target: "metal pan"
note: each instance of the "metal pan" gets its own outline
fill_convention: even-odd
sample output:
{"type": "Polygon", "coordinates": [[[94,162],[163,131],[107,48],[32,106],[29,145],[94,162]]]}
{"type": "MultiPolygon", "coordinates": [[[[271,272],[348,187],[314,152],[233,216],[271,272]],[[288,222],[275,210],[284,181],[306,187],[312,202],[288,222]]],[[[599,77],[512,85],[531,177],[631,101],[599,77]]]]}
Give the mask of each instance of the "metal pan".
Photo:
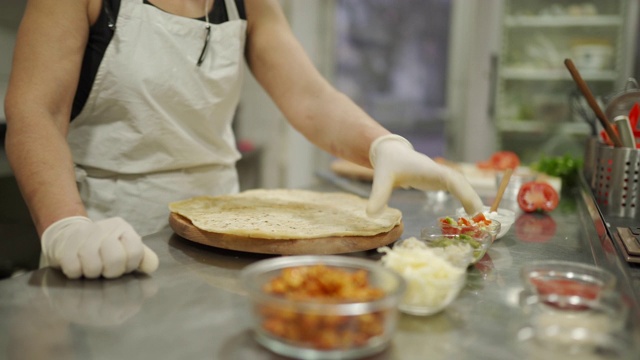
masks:
{"type": "Polygon", "coordinates": [[[635,78],[629,78],[627,82],[624,90],[613,94],[607,97],[606,101],[605,114],[609,120],[621,115],[628,116],[630,111],[635,103],[640,103],[640,87],[635,78]]]}

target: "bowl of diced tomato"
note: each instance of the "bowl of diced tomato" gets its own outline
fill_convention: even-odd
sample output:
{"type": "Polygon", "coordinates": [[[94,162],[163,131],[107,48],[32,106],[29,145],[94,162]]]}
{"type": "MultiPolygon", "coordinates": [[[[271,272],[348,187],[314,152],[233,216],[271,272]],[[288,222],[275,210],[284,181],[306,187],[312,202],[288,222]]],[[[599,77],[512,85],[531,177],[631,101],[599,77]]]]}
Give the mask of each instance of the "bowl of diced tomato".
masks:
{"type": "MultiPolygon", "coordinates": [[[[502,238],[509,230],[515,221],[516,217],[516,213],[511,210],[503,208],[499,208],[495,211],[490,211],[490,206],[484,206],[482,212],[484,218],[500,224],[499,228],[494,240],[502,238]]],[[[469,219],[470,217],[462,207],[456,210],[456,214],[460,217],[469,219]]]]}
{"type": "Polygon", "coordinates": [[[438,218],[438,224],[441,228],[444,234],[466,234],[475,236],[484,231],[488,232],[491,236],[492,242],[496,240],[501,230],[501,222],[488,218],[482,213],[476,215],[472,217],[466,215],[466,212],[465,215],[460,215],[455,217],[451,216],[446,216],[438,218]]]}

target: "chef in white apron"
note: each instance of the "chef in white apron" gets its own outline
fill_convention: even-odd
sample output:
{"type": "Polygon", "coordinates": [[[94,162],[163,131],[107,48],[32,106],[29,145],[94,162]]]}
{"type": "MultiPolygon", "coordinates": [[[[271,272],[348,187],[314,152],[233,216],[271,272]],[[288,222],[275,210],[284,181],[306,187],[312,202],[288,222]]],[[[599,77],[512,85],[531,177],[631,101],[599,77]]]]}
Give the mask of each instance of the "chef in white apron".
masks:
{"type": "MultiPolygon", "coordinates": [[[[76,33],[57,28],[61,26],[84,26],[82,17],[67,14],[78,10],[73,2],[64,2],[66,13],[56,14],[59,2],[39,0],[27,7],[16,49],[16,60],[7,97],[7,152],[41,237],[43,257],[49,265],[61,268],[68,277],[116,277],[132,271],[154,272],[158,265],[157,257],[140,239],[168,225],[168,203],[196,195],[214,195],[238,192],[238,181],[235,164],[240,155],[236,149],[231,124],[239,99],[244,55],[256,77],[296,129],[324,150],[357,163],[374,167],[375,177],[368,212],[374,215],[386,204],[393,186],[450,190],[469,211],[479,210],[482,204],[478,196],[458,174],[435,163],[425,155],[415,152],[408,141],[390,133],[322,79],[293,36],[276,0],[245,1],[247,20],[240,19],[235,0],[223,0],[227,11],[228,22],[211,24],[207,15],[204,20],[176,15],[139,0],[121,0],[113,36],[106,49],[85,105],[71,123],[62,121],[66,113],[54,102],[70,102],[68,98],[57,93],[56,84],[70,88],[71,82],[50,72],[49,62],[55,62],[63,75],[73,74],[79,66],[63,58],[65,50],[52,49],[39,37],[44,31],[66,37],[76,33]],[[66,144],[54,137],[42,143],[22,141],[26,136],[43,138],[52,131],[66,134],[66,144]],[[29,82],[34,73],[48,80],[42,87],[29,82]],[[23,101],[23,93],[34,99],[45,98],[34,105],[23,101]],[[74,171],[76,184],[72,190],[69,179],[74,171]]],[[[171,0],[157,1],[184,9],[185,3],[171,0]]],[[[214,0],[202,0],[204,13],[208,14],[214,0]]],[[[84,0],[89,9],[102,1],[84,0]]],[[[82,44],[82,39],[59,44],[82,44]]]]}
{"type": "Polygon", "coordinates": [[[239,18],[234,0],[225,0],[229,20],[219,25],[174,15],[138,0],[121,0],[115,31],[98,70],[90,95],[82,111],[71,123],[67,137],[76,166],[76,176],[83,201],[90,219],[102,219],[118,216],[126,219],[142,237],[168,226],[168,203],[197,195],[217,195],[237,192],[239,188],[235,164],[239,157],[231,125],[241,91],[246,21],[239,18]],[[206,55],[198,66],[199,56],[207,35],[206,26],[210,28],[206,55]],[[134,61],[145,66],[132,67],[134,61]]]}

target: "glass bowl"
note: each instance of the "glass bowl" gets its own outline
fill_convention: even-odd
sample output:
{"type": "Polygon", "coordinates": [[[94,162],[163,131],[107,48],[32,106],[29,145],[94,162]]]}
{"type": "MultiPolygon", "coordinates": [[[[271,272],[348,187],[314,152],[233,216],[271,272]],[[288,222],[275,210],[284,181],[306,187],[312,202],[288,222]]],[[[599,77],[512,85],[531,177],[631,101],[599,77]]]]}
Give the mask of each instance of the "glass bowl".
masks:
{"type": "Polygon", "coordinates": [[[616,294],[610,293],[594,302],[585,298],[577,298],[573,305],[583,307],[589,311],[575,311],[575,309],[559,308],[548,305],[548,301],[553,299],[553,295],[529,295],[524,298],[522,304],[523,313],[528,320],[526,326],[518,332],[518,338],[525,341],[530,339],[542,349],[554,349],[554,356],[550,358],[557,358],[560,353],[565,353],[566,357],[561,358],[572,358],[576,355],[586,355],[586,358],[603,358],[595,355],[607,354],[604,358],[610,359],[629,359],[636,358],[635,354],[629,358],[623,355],[632,353],[628,335],[625,327],[629,312],[629,307],[622,298],[616,294]]]}
{"type": "Polygon", "coordinates": [[[299,256],[288,256],[263,260],[247,266],[241,273],[241,283],[248,293],[251,306],[252,329],[258,342],[275,353],[286,356],[305,359],[344,359],[359,358],[380,352],[387,347],[396,329],[399,303],[407,284],[400,275],[374,261],[344,256],[316,255],[299,256]]]}
{"type": "Polygon", "coordinates": [[[450,233],[451,229],[438,226],[422,228],[420,236],[420,240],[424,241],[427,246],[434,248],[443,248],[447,249],[453,245],[461,245],[468,244],[471,248],[472,253],[472,258],[469,265],[474,264],[483,258],[493,241],[492,234],[484,230],[473,229],[473,231],[469,231],[458,233],[450,233]]]}
{"type": "MultiPolygon", "coordinates": [[[[528,182],[535,180],[537,175],[535,173],[528,171],[516,170],[511,176],[503,194],[503,200],[509,200],[513,201],[517,199],[518,193],[522,185],[528,182]]],[[[504,175],[504,170],[496,173],[495,183],[496,187],[496,190],[500,188],[504,175]]]]}
{"type": "Polygon", "coordinates": [[[471,250],[466,246],[469,259],[465,260],[462,266],[456,266],[438,253],[439,249],[430,247],[426,241],[413,237],[396,241],[392,249],[384,248],[384,255],[381,260],[382,264],[402,275],[407,283],[407,290],[400,303],[399,308],[403,313],[422,316],[434,314],[442,310],[454,301],[466,283],[466,268],[471,257],[471,250]]]}
{"type": "Polygon", "coordinates": [[[465,216],[459,216],[455,217],[449,216],[446,216],[438,218],[438,224],[442,230],[442,233],[451,234],[464,234],[473,235],[484,231],[489,233],[491,236],[491,242],[495,241],[500,233],[502,226],[500,222],[492,219],[490,225],[481,224],[473,222],[468,222],[469,217],[465,216]]]}
{"type": "Polygon", "coordinates": [[[587,264],[575,262],[556,260],[531,261],[521,267],[521,277],[528,291],[544,298],[547,304],[560,309],[569,310],[586,310],[589,303],[597,303],[602,296],[611,293],[616,285],[616,278],[613,273],[605,269],[587,264]]]}
{"type": "MultiPolygon", "coordinates": [[[[509,230],[515,221],[516,219],[516,214],[514,211],[504,208],[499,208],[494,212],[490,212],[490,206],[484,206],[482,211],[486,218],[496,221],[500,223],[500,228],[496,236],[496,240],[502,238],[509,230]]],[[[470,217],[462,207],[456,210],[456,214],[461,217],[470,217]]]]}

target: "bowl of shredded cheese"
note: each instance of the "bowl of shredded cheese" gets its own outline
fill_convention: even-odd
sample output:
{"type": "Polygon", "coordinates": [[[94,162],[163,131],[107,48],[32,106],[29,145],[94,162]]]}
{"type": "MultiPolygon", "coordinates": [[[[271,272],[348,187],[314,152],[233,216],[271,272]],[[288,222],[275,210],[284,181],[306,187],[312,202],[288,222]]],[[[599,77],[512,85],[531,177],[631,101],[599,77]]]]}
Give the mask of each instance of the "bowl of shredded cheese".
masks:
{"type": "Polygon", "coordinates": [[[400,302],[399,309],[406,314],[422,316],[435,314],[443,310],[455,300],[466,283],[466,268],[473,255],[470,247],[466,246],[446,248],[433,248],[428,246],[426,242],[414,237],[396,241],[393,247],[381,247],[377,250],[385,255],[380,259],[383,266],[397,272],[405,279],[407,286],[406,291],[400,302]]]}
{"type": "Polygon", "coordinates": [[[277,354],[303,359],[352,359],[365,357],[380,352],[386,348],[395,332],[398,315],[398,305],[406,287],[405,281],[399,274],[382,266],[376,261],[345,256],[327,255],[301,255],[273,258],[259,261],[243,269],[240,280],[249,295],[252,329],[258,343],[277,354]]]}

